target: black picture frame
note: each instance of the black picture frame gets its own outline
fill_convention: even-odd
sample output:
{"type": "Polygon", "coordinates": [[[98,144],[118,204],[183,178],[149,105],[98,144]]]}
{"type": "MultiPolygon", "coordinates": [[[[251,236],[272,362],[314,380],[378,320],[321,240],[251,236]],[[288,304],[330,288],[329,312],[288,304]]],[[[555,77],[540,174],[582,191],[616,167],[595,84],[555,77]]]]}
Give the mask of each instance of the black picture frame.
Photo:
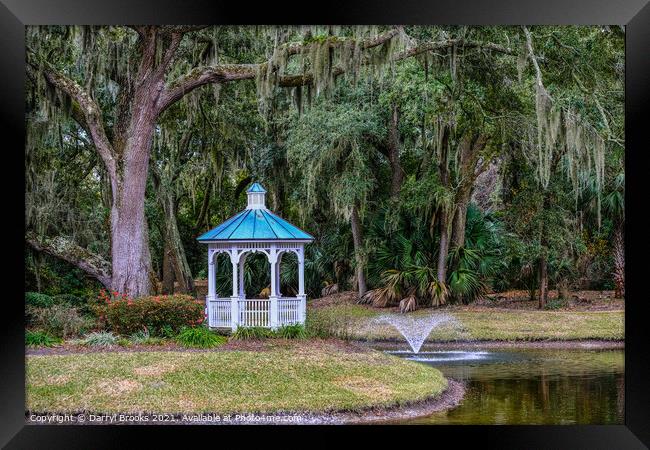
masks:
{"type": "Polygon", "coordinates": [[[319,4],[268,2],[264,5],[202,0],[181,1],[165,0],[116,1],[86,0],[0,0],[0,101],[2,136],[2,190],[3,206],[4,280],[1,316],[2,326],[0,377],[0,444],[9,448],[96,448],[124,446],[137,434],[146,434],[147,447],[152,447],[155,439],[169,440],[172,433],[184,435],[190,445],[197,445],[199,439],[209,437],[213,445],[230,445],[225,437],[248,444],[265,445],[276,440],[258,431],[269,431],[264,427],[251,428],[131,426],[122,427],[25,425],[23,289],[19,280],[24,278],[24,225],[18,217],[24,217],[23,179],[25,46],[24,26],[35,24],[256,24],[469,24],[473,25],[542,24],[626,25],[626,261],[626,284],[627,298],[625,314],[625,424],[608,426],[442,426],[409,428],[406,433],[399,427],[301,427],[289,430],[283,426],[272,430],[288,432],[294,445],[311,445],[302,433],[324,432],[336,434],[353,430],[381,440],[387,430],[399,433],[408,445],[422,445],[435,439],[436,445],[457,445],[471,439],[483,447],[514,448],[646,448],[650,443],[650,366],[645,345],[650,339],[643,289],[649,247],[646,240],[644,210],[648,203],[645,182],[649,150],[645,131],[650,101],[650,5],[647,0],[529,0],[359,1],[335,1],[319,4]]]}

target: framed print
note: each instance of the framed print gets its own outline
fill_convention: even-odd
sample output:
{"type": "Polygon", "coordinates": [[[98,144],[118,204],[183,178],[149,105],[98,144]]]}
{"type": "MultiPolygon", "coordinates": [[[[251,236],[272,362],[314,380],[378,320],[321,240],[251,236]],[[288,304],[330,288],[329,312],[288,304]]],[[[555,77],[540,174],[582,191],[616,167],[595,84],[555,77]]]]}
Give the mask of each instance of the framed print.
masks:
{"type": "Polygon", "coordinates": [[[648,103],[649,6],[643,1],[605,2],[352,2],[311,10],[274,5],[248,7],[210,2],[22,2],[2,0],[3,119],[6,161],[5,217],[24,223],[7,229],[9,267],[7,308],[4,340],[2,442],[8,448],[113,446],[124,435],[208,434],[209,443],[268,441],[284,430],[295,443],[311,443],[315,432],[414,432],[501,448],[645,448],[650,440],[643,279],[646,265],[644,113],[648,103]],[[272,433],[246,433],[250,424],[272,433]]]}

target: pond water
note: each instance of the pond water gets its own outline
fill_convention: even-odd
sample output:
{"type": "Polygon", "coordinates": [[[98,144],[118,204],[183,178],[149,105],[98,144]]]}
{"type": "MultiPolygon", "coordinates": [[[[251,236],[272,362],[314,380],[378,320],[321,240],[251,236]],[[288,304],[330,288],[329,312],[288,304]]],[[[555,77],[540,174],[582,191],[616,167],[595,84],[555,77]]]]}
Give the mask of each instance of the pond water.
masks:
{"type": "Polygon", "coordinates": [[[466,385],[466,394],[460,405],[452,410],[436,413],[426,417],[401,421],[398,423],[421,424],[622,424],[624,420],[624,349],[595,350],[537,349],[524,350],[498,349],[462,351],[427,350],[416,354],[405,350],[389,351],[389,353],[436,367],[444,373],[446,377],[464,381],[466,385]]]}

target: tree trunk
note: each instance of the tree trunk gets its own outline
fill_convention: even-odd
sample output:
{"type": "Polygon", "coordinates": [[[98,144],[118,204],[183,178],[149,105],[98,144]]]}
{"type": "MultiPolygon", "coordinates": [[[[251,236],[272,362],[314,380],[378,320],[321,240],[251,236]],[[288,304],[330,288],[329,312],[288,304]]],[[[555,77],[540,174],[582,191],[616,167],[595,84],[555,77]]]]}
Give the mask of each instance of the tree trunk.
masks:
{"type": "MultiPolygon", "coordinates": [[[[548,249],[547,228],[545,223],[542,219],[540,234],[540,243],[541,247],[539,269],[539,280],[540,284],[539,291],[539,309],[543,309],[546,303],[548,292],[548,249]]],[[[542,207],[544,211],[547,211],[550,207],[551,200],[549,191],[545,190],[543,196],[543,200],[542,207]]]]}
{"type": "MultiPolygon", "coordinates": [[[[437,282],[446,283],[447,265],[447,258],[449,250],[449,230],[450,224],[449,215],[449,211],[444,207],[439,210],[440,236],[437,269],[437,282]]],[[[440,156],[438,170],[441,184],[445,189],[449,189],[450,177],[447,158],[448,158],[448,149],[449,129],[444,128],[440,151],[440,156]]]]}
{"type": "Polygon", "coordinates": [[[148,168],[155,118],[152,105],[141,104],[134,116],[141,119],[132,121],[125,138],[118,138],[116,142],[124,142],[123,153],[121,160],[121,172],[119,166],[113,181],[113,205],[111,211],[111,225],[112,289],[120,293],[124,293],[132,297],[148,296],[152,285],[150,277],[151,267],[147,227],[144,206],[148,168]]]}
{"type": "Polygon", "coordinates": [[[569,282],[566,278],[562,278],[558,281],[557,285],[558,299],[568,300],[570,298],[569,293],[569,282]]]}
{"type": "MultiPolygon", "coordinates": [[[[165,228],[165,255],[169,260],[169,265],[168,270],[172,270],[173,274],[167,274],[167,277],[178,282],[179,286],[179,292],[186,293],[194,293],[194,281],[187,259],[182,242],[177,222],[177,206],[174,192],[171,191],[172,187],[166,182],[160,182],[155,175],[154,177],[158,198],[164,214],[165,228]]],[[[164,283],[166,288],[173,294],[174,288],[169,289],[169,279],[164,283]]],[[[157,174],[154,170],[153,175],[157,174]]],[[[163,279],[165,278],[163,270],[163,279]]]]}
{"type": "Polygon", "coordinates": [[[540,259],[539,270],[540,282],[539,305],[538,304],[539,309],[543,309],[545,307],[547,299],[548,276],[547,265],[547,260],[546,255],[543,254],[540,259]]]}
{"type": "Polygon", "coordinates": [[[392,111],[392,115],[389,129],[388,150],[392,176],[391,181],[391,197],[395,198],[398,196],[402,186],[404,178],[404,172],[402,168],[399,153],[400,148],[399,131],[399,112],[398,107],[394,104],[392,111]]]}
{"type": "Polygon", "coordinates": [[[168,244],[169,240],[165,232],[165,242],[163,250],[162,277],[162,294],[174,294],[174,287],[175,275],[171,254],[172,251],[168,244]]]}
{"type": "Polygon", "coordinates": [[[437,271],[437,281],[445,283],[446,282],[447,264],[447,258],[449,250],[449,223],[447,211],[443,211],[440,215],[440,236],[438,260],[437,271]]]}
{"type": "Polygon", "coordinates": [[[467,211],[477,176],[485,171],[489,165],[489,161],[485,158],[481,158],[481,153],[486,146],[488,141],[488,136],[485,134],[474,135],[473,133],[466,133],[462,137],[458,145],[459,170],[457,191],[454,200],[455,205],[452,235],[452,243],[454,247],[463,247],[465,242],[465,231],[467,211]]]}
{"type": "Polygon", "coordinates": [[[42,262],[42,258],[40,253],[35,253],[33,258],[34,264],[34,269],[35,279],[37,287],[37,292],[41,293],[42,289],[41,276],[40,277],[42,262]]]}
{"type": "Polygon", "coordinates": [[[195,228],[209,230],[209,206],[211,195],[213,179],[213,175],[208,175],[204,196],[201,208],[198,219],[197,219],[195,228]]]}
{"type": "Polygon", "coordinates": [[[460,194],[460,198],[457,203],[453,222],[452,241],[453,247],[464,247],[465,239],[465,233],[467,212],[469,204],[469,200],[471,197],[471,190],[468,192],[464,192],[460,194]]]}
{"type": "Polygon", "coordinates": [[[615,293],[615,298],[624,298],[625,294],[625,253],[624,242],[623,223],[620,222],[615,232],[613,249],[614,259],[614,271],[615,293]]]}
{"type": "Polygon", "coordinates": [[[358,296],[361,297],[366,293],[367,289],[364,268],[365,263],[363,253],[363,240],[357,206],[356,205],[352,207],[351,222],[351,226],[353,238],[354,249],[357,268],[358,296]]]}
{"type": "Polygon", "coordinates": [[[128,186],[140,183],[132,178],[125,186],[126,193],[116,202],[112,212],[112,226],[111,235],[112,247],[111,251],[113,279],[111,285],[112,289],[118,292],[127,294],[132,297],[136,297],[148,295],[151,288],[149,272],[151,266],[148,249],[149,244],[145,239],[146,234],[144,216],[144,191],[141,195],[137,186],[128,186]]]}

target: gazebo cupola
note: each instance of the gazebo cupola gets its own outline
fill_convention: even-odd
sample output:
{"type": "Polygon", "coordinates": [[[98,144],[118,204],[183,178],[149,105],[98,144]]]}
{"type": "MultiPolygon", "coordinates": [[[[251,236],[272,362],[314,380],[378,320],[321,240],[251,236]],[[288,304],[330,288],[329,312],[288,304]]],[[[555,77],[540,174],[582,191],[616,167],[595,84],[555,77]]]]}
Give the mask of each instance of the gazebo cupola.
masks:
{"type": "Polygon", "coordinates": [[[247,191],[247,208],[199,237],[198,241],[208,245],[208,292],[206,303],[209,326],[213,328],[228,327],[234,331],[238,326],[252,326],[276,328],[287,324],[304,323],[306,312],[306,299],[304,281],[304,245],[313,241],[313,237],[268,210],[265,201],[266,191],[257,181],[247,191]],[[255,251],[265,254],[270,264],[270,294],[268,298],[246,299],[244,287],[244,268],[246,257],[255,251]],[[294,297],[284,297],[280,291],[280,269],[283,255],[289,252],[295,253],[298,261],[298,294],[294,297]],[[232,295],[228,297],[219,297],[216,291],[217,258],[218,253],[227,253],[232,265],[232,295]]]}
{"type": "Polygon", "coordinates": [[[247,190],[247,194],[248,200],[247,209],[266,209],[265,201],[266,191],[260,184],[256,182],[247,190]]]}

